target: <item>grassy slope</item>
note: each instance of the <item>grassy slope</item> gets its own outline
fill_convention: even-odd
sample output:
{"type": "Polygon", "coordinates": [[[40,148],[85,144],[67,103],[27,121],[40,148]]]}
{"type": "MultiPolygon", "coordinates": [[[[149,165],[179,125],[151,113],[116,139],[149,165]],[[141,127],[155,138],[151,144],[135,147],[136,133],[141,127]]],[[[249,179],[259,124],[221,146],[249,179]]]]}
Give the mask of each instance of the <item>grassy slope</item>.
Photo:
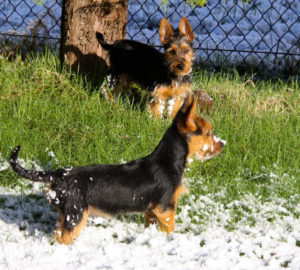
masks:
{"type": "MultiPolygon", "coordinates": [[[[7,158],[12,147],[18,144],[22,145],[20,157],[26,160],[36,159],[43,167],[56,168],[62,166],[75,166],[94,163],[119,163],[121,159],[128,161],[145,155],[151,152],[157,144],[170,122],[166,120],[154,120],[149,118],[146,111],[130,104],[129,100],[122,100],[113,105],[100,98],[98,90],[85,85],[78,77],[72,77],[67,70],[59,71],[59,62],[54,56],[30,58],[24,62],[9,62],[0,58],[0,156],[7,158]],[[52,150],[58,161],[57,165],[48,152],[52,150]]],[[[228,142],[222,154],[215,158],[202,163],[196,162],[190,164],[185,176],[194,180],[190,184],[192,193],[196,195],[226,191],[222,199],[228,202],[250,192],[267,201],[275,195],[285,199],[300,193],[299,168],[300,135],[299,112],[299,86],[296,81],[287,83],[281,82],[261,82],[254,85],[252,81],[238,76],[208,74],[200,72],[193,75],[194,89],[204,88],[214,99],[213,110],[208,118],[213,124],[215,133],[228,142]]],[[[21,184],[10,170],[0,171],[0,184],[12,186],[21,184]]]]}

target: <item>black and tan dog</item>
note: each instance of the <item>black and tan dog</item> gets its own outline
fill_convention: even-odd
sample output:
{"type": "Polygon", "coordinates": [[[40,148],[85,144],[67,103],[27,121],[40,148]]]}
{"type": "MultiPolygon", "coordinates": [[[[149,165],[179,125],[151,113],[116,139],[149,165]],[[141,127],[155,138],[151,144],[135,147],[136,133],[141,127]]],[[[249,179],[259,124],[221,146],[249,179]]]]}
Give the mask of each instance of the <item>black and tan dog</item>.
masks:
{"type": "Polygon", "coordinates": [[[189,96],[186,100],[156,148],[150,155],[121,165],[93,165],[82,167],[64,168],[53,171],[36,171],[23,169],[17,161],[18,154],[20,147],[16,147],[11,153],[10,162],[12,169],[20,176],[35,181],[48,183],[47,199],[59,210],[59,226],[55,232],[54,236],[59,243],[70,244],[84,226],[89,214],[105,214],[112,215],[124,212],[143,212],[145,216],[145,226],[157,221],[162,231],[169,233],[175,229],[174,217],[178,198],[184,190],[182,183],[182,177],[187,160],[193,156],[200,160],[211,158],[220,152],[225,142],[213,136],[210,124],[195,114],[196,106],[195,98],[189,96]]]}
{"type": "Polygon", "coordinates": [[[108,51],[110,60],[109,81],[112,96],[107,94],[108,99],[122,91],[128,91],[132,82],[139,84],[142,88],[151,92],[152,98],[148,107],[150,112],[155,116],[162,116],[164,113],[173,118],[175,116],[188,92],[191,92],[190,81],[190,74],[192,70],[193,55],[192,43],[194,36],[192,29],[186,18],[182,18],[179,23],[177,31],[173,32],[172,28],[166,19],[161,20],[159,28],[159,38],[164,47],[164,54],[153,47],[133,40],[119,40],[110,45],[105,42],[102,33],[96,33],[96,37],[103,48],[108,51]]]}

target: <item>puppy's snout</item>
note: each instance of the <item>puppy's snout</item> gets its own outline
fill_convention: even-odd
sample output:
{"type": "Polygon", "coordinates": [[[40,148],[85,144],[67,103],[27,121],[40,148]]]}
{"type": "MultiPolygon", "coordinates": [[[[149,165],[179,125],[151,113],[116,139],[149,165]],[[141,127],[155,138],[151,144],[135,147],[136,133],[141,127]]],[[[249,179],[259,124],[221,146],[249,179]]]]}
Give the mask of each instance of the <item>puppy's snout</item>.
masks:
{"type": "Polygon", "coordinates": [[[222,140],[221,139],[220,144],[221,148],[223,148],[225,146],[226,142],[222,140]]]}
{"type": "Polygon", "coordinates": [[[176,67],[178,68],[176,69],[183,70],[184,68],[184,64],[183,63],[179,63],[176,67]]]}
{"type": "Polygon", "coordinates": [[[214,136],[214,140],[217,144],[218,142],[221,148],[222,148],[226,145],[226,141],[219,138],[220,137],[214,136]]]}

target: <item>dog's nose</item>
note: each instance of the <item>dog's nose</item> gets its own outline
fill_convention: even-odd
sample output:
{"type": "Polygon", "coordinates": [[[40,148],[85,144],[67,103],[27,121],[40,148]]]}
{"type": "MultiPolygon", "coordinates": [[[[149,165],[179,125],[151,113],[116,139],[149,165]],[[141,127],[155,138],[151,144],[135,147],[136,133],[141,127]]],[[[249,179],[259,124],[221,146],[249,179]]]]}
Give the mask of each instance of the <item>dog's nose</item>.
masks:
{"type": "Polygon", "coordinates": [[[177,67],[179,70],[183,70],[184,69],[184,65],[181,63],[180,62],[177,66],[177,67]]]}
{"type": "Polygon", "coordinates": [[[225,145],[227,143],[225,142],[227,141],[223,140],[216,136],[213,137],[214,142],[219,143],[222,149],[225,145]]]}
{"type": "Polygon", "coordinates": [[[220,140],[221,148],[222,148],[226,145],[226,141],[224,140],[220,140]]]}

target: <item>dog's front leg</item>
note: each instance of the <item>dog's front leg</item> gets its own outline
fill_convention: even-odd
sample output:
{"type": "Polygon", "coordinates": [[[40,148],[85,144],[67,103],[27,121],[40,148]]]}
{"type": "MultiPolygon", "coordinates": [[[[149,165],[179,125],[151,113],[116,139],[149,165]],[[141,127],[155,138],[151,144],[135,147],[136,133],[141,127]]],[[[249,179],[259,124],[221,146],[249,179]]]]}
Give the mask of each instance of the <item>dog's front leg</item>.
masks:
{"type": "Polygon", "coordinates": [[[149,227],[150,224],[156,224],[157,222],[157,220],[155,214],[151,211],[147,211],[144,213],[145,217],[145,227],[149,227]]]}
{"type": "Polygon", "coordinates": [[[159,224],[161,231],[163,231],[167,233],[168,234],[174,230],[175,226],[175,211],[174,209],[170,209],[163,211],[159,205],[152,210],[152,212],[155,216],[159,224]]]}

